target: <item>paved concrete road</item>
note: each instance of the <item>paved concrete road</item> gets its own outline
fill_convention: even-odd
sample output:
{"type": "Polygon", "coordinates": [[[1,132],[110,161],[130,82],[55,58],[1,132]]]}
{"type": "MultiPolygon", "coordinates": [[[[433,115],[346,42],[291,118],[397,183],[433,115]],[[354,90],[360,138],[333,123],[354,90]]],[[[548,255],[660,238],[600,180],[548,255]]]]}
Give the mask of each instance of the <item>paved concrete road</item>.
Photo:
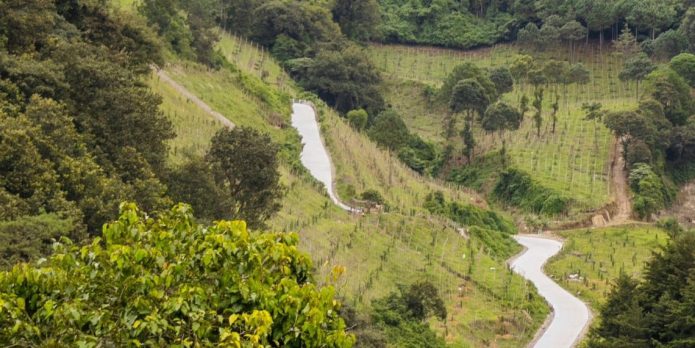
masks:
{"type": "Polygon", "coordinates": [[[301,162],[309,171],[313,177],[324,184],[329,196],[334,203],[344,210],[352,212],[356,210],[345,204],[340,201],[335,193],[333,181],[333,175],[332,164],[328,153],[322,141],[318,123],[314,110],[310,105],[299,103],[293,103],[292,126],[297,129],[302,139],[303,148],[301,154],[301,162]]]}
{"type": "Polygon", "coordinates": [[[553,308],[553,317],[549,326],[545,329],[531,346],[537,348],[558,348],[573,347],[582,336],[590,320],[591,315],[587,305],[565,290],[543,273],[543,266],[549,258],[558,253],[562,245],[559,241],[540,237],[524,236],[515,236],[515,240],[528,249],[520,256],[511,262],[511,266],[514,271],[534,283],[540,295],[544,297],[553,308]]]}

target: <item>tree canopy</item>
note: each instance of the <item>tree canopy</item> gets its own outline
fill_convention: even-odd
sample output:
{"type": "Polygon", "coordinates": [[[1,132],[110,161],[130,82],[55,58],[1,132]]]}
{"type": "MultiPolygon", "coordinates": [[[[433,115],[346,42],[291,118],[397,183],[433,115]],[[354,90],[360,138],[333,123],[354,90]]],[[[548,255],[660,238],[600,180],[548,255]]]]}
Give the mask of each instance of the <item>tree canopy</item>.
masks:
{"type": "Polygon", "coordinates": [[[636,280],[627,275],[622,275],[617,281],[600,313],[601,322],[596,328],[591,330],[589,347],[608,347],[649,346],[654,345],[674,347],[686,347],[695,344],[693,333],[695,329],[693,318],[695,311],[695,240],[695,233],[682,231],[673,236],[673,240],[660,250],[646,266],[643,280],[636,280]]]}
{"type": "Polygon", "coordinates": [[[222,129],[213,136],[206,160],[210,165],[212,174],[216,182],[228,195],[225,201],[229,216],[237,219],[246,221],[252,229],[263,227],[266,220],[280,209],[280,200],[284,191],[280,182],[279,164],[277,156],[280,147],[273,143],[269,135],[261,133],[255,129],[244,127],[237,127],[232,130],[222,129]]]}
{"type": "Polygon", "coordinates": [[[38,345],[105,346],[215,346],[236,347],[249,345],[279,347],[350,347],[355,339],[345,332],[345,324],[338,314],[340,306],[331,287],[320,288],[312,283],[311,260],[297,249],[298,235],[283,233],[249,234],[243,221],[222,221],[207,227],[196,224],[190,206],[178,205],[154,220],[130,204],[123,204],[119,219],[105,226],[103,236],[82,247],[63,241],[46,261],[34,264],[19,264],[0,274],[0,344],[24,346],[38,345]]]}

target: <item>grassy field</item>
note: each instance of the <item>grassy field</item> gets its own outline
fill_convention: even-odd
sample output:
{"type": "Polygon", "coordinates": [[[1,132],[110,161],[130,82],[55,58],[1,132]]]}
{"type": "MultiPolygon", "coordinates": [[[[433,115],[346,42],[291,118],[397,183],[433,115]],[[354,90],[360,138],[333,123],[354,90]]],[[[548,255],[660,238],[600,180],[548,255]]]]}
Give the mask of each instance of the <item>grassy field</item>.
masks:
{"type": "Polygon", "coordinates": [[[667,234],[659,228],[649,225],[629,225],[589,230],[581,230],[565,231],[558,234],[567,240],[561,252],[549,261],[545,268],[546,272],[550,275],[561,285],[587,302],[595,310],[600,308],[612,286],[614,281],[622,272],[637,278],[641,277],[645,262],[649,260],[653,252],[666,243],[668,238],[667,234]],[[569,275],[576,275],[582,278],[574,279],[569,279],[569,275]]]}
{"type": "MultiPolygon", "coordinates": [[[[475,238],[462,238],[451,221],[429,214],[422,206],[423,197],[432,190],[442,190],[449,200],[485,205],[476,196],[443,183],[424,179],[407,169],[392,155],[379,149],[363,135],[354,132],[337,114],[317,101],[323,133],[336,168],[337,183],[343,193],[353,190],[358,193],[370,188],[379,188],[392,207],[389,212],[362,216],[351,215],[335,207],[326,196],[322,187],[306,174],[294,172],[285,164],[282,168],[282,182],[288,188],[281,211],[269,223],[273,230],[300,232],[300,247],[311,255],[316,267],[316,280],[323,283],[334,266],[343,265],[348,269],[336,286],[348,303],[358,308],[364,308],[373,299],[381,297],[396,289],[396,284],[407,284],[419,279],[428,279],[439,287],[450,311],[447,323],[433,322],[433,326],[443,334],[448,333],[447,339],[456,346],[483,347],[493,345],[501,347],[517,347],[528,341],[548,313],[548,308],[536,294],[532,286],[508,270],[504,260],[491,256],[485,245],[475,238]]],[[[191,62],[173,62],[165,68],[171,77],[235,123],[261,129],[270,133],[276,142],[298,145],[299,137],[289,125],[289,97],[303,95],[291,82],[269,84],[271,91],[259,89],[257,81],[277,81],[282,71],[270,58],[260,65],[247,59],[261,59],[264,53],[234,37],[225,35],[219,47],[238,70],[211,71],[191,62]],[[278,72],[264,76],[258,69],[278,72]]],[[[195,105],[179,98],[168,88],[153,79],[149,84],[163,96],[163,109],[176,125],[179,136],[173,143],[173,148],[193,148],[198,152],[205,147],[217,125],[197,119],[205,115],[195,105]]],[[[181,159],[178,151],[172,154],[173,164],[181,159]]]]}
{"type": "MultiPolygon", "coordinates": [[[[544,118],[541,136],[537,137],[529,111],[520,129],[506,134],[507,150],[515,166],[528,172],[545,186],[559,190],[577,201],[575,210],[593,210],[611,201],[608,178],[613,143],[612,136],[603,125],[585,119],[580,105],[589,101],[602,103],[606,109],[617,110],[636,106],[633,85],[620,82],[617,76],[621,68],[621,59],[609,53],[600,53],[591,46],[587,46],[577,54],[577,59],[591,71],[591,82],[584,86],[570,85],[566,90],[561,86],[547,85],[543,106],[544,118]],[[550,112],[555,93],[560,96],[558,119],[555,134],[551,130],[550,112]]],[[[432,104],[424,94],[425,86],[438,87],[447,75],[456,65],[468,61],[482,67],[509,65],[520,51],[512,46],[501,46],[473,51],[462,51],[422,47],[390,46],[375,45],[370,47],[370,54],[386,78],[387,86],[384,90],[389,104],[401,113],[409,127],[431,141],[443,143],[442,128],[447,109],[445,105],[432,104]]],[[[477,155],[501,148],[502,142],[498,135],[486,134],[479,128],[475,133],[478,144],[477,155]]],[[[515,85],[514,91],[503,96],[505,100],[517,106],[522,95],[533,96],[532,87],[527,84],[515,85]]],[[[562,52],[547,53],[546,57],[566,58],[562,52]]]]}
{"type": "Polygon", "coordinates": [[[159,80],[156,74],[152,73],[148,83],[151,89],[156,93],[161,96],[163,100],[161,109],[173,123],[177,137],[169,142],[170,161],[174,164],[181,164],[189,155],[204,155],[207,149],[210,140],[216,131],[222,127],[220,123],[213,119],[203,110],[196,105],[179,94],[172,86],[165,82],[159,80]]]}

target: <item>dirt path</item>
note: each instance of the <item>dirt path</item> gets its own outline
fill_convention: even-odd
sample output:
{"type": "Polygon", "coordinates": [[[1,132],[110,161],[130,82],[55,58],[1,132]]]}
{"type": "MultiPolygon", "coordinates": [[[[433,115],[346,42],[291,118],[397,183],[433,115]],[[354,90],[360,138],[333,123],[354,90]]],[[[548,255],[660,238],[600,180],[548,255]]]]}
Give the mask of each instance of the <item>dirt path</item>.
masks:
{"type": "Polygon", "coordinates": [[[599,227],[612,226],[624,224],[630,220],[632,213],[632,207],[630,199],[629,188],[627,180],[627,174],[625,170],[625,163],[623,155],[623,149],[619,139],[615,139],[612,151],[611,160],[611,166],[609,175],[610,179],[610,187],[611,193],[614,199],[615,209],[612,216],[605,210],[600,211],[592,217],[592,223],[594,227],[599,227]]]}
{"type": "Polygon", "coordinates": [[[235,124],[228,119],[223,115],[215,111],[208,105],[203,101],[184,87],[172,79],[163,69],[153,68],[160,80],[167,83],[171,86],[179,93],[195,104],[215,119],[230,129],[235,127],[235,124]]]}
{"type": "Polygon", "coordinates": [[[615,225],[622,224],[628,221],[632,214],[632,207],[630,199],[628,182],[627,181],[627,174],[625,171],[625,162],[623,154],[623,148],[620,141],[616,138],[613,152],[613,156],[611,172],[611,185],[613,194],[615,198],[616,208],[616,212],[609,222],[609,225],[615,225]]]}

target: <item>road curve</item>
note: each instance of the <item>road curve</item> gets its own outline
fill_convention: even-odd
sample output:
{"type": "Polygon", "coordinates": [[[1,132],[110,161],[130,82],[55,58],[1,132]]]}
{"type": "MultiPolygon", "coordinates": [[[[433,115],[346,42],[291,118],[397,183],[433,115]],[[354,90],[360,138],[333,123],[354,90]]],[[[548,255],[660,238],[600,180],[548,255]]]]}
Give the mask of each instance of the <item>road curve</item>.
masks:
{"type": "Polygon", "coordinates": [[[292,107],[293,111],[291,121],[292,125],[299,133],[302,138],[303,147],[300,158],[301,162],[309,171],[312,176],[325,185],[328,195],[333,202],[342,209],[351,212],[358,212],[359,210],[351,207],[339,200],[335,192],[333,177],[333,169],[329,154],[323,143],[317,118],[313,107],[307,104],[301,103],[293,103],[292,107]]]}
{"type": "Polygon", "coordinates": [[[556,348],[575,347],[589,323],[591,315],[587,305],[564,289],[543,273],[543,266],[549,258],[558,253],[562,246],[561,242],[546,238],[531,236],[514,236],[516,240],[526,248],[525,252],[511,262],[511,266],[514,271],[530,281],[535,285],[539,293],[553,308],[552,319],[549,326],[541,331],[540,335],[530,346],[536,348],[556,348]]]}

